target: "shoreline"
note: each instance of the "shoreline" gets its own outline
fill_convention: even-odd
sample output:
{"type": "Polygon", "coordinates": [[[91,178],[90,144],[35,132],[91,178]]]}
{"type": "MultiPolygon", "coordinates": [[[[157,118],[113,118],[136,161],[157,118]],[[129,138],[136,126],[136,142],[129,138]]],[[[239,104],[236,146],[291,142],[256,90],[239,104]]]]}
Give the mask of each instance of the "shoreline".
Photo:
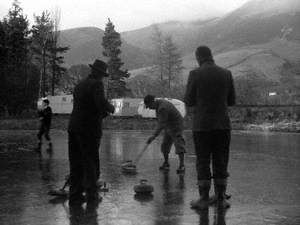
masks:
{"type": "MultiPolygon", "coordinates": [[[[300,121],[286,120],[272,122],[266,121],[260,123],[232,122],[232,130],[258,131],[269,132],[297,133],[300,133],[300,121]]],[[[152,119],[135,117],[109,117],[104,119],[102,124],[103,130],[151,130],[155,129],[156,125],[156,119],[152,119]]],[[[7,118],[3,119],[0,119],[0,130],[38,130],[39,122],[37,118],[7,118]]],[[[67,130],[69,116],[54,116],[52,122],[51,129],[63,130],[67,130]]],[[[189,119],[185,119],[185,130],[191,130],[191,122],[189,119]]]]}

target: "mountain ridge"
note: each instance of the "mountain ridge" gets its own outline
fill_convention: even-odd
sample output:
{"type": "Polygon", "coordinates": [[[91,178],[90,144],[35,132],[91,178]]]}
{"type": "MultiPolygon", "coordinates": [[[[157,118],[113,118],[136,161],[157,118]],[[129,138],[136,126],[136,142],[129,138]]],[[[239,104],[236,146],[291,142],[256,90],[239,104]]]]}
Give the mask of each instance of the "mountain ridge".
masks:
{"type": "MultiPolygon", "coordinates": [[[[67,46],[71,49],[64,55],[65,57],[66,66],[70,66],[78,64],[87,64],[93,62],[97,58],[104,60],[107,60],[102,54],[103,48],[101,44],[102,42],[102,37],[104,36],[104,32],[102,29],[95,27],[82,27],[78,28],[73,28],[61,31],[60,34],[59,44],[62,46],[67,46]]],[[[121,57],[125,64],[123,69],[132,69],[149,65],[149,58],[152,52],[143,50],[135,46],[128,44],[122,39],[121,53],[121,57]]]]}
{"type": "MultiPolygon", "coordinates": [[[[206,45],[210,46],[215,54],[218,54],[249,46],[272,42],[272,40],[277,39],[300,42],[300,13],[299,0],[290,0],[284,1],[284,8],[280,9],[283,3],[278,0],[273,1],[279,4],[270,6],[270,2],[266,0],[250,0],[237,9],[219,18],[212,18],[205,20],[181,21],[168,21],[164,23],[155,24],[162,30],[164,35],[172,35],[173,40],[178,47],[183,57],[193,54],[196,47],[200,45],[206,45]],[[261,8],[257,9],[260,4],[261,8]]],[[[101,43],[104,31],[96,27],[81,27],[64,30],[61,33],[61,44],[67,46],[71,45],[71,49],[66,55],[66,59],[67,65],[89,63],[96,58],[107,60],[102,55],[102,48],[101,43]]],[[[122,52],[121,57],[124,62],[124,68],[131,70],[151,66],[153,46],[151,38],[153,30],[153,25],[131,31],[121,32],[122,44],[122,52]]]]}

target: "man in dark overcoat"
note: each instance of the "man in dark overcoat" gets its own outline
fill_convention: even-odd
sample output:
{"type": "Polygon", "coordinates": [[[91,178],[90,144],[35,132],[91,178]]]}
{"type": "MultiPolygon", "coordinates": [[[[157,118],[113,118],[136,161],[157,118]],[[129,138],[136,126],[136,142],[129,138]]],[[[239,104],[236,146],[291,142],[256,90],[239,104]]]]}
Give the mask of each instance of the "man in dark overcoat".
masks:
{"type": "Polygon", "coordinates": [[[187,107],[192,107],[193,117],[193,135],[196,157],[196,164],[198,180],[198,188],[200,196],[200,200],[192,201],[191,204],[192,208],[204,209],[208,207],[209,201],[209,193],[211,184],[212,177],[214,181],[214,188],[217,200],[217,205],[223,208],[229,207],[229,203],[226,200],[226,194],[227,178],[229,174],[227,169],[228,165],[230,141],[231,137],[231,125],[228,113],[228,106],[233,106],[235,103],[235,92],[233,78],[230,71],[218,66],[214,62],[213,57],[210,49],[206,46],[199,46],[196,51],[196,57],[199,67],[191,71],[189,75],[184,101],[187,107]],[[211,175],[210,164],[212,164],[212,173],[211,175]]]}
{"type": "Polygon", "coordinates": [[[91,73],[74,88],[73,99],[73,108],[68,126],[70,175],[70,191],[69,200],[71,204],[84,200],[82,195],[85,191],[87,201],[101,200],[101,196],[98,196],[97,187],[97,181],[100,175],[99,158],[99,153],[100,141],[102,134],[102,119],[110,113],[114,113],[114,107],[105,97],[104,91],[103,78],[109,76],[106,72],[107,68],[107,64],[100,60],[96,59],[94,63],[89,65],[91,68],[91,73]]]}

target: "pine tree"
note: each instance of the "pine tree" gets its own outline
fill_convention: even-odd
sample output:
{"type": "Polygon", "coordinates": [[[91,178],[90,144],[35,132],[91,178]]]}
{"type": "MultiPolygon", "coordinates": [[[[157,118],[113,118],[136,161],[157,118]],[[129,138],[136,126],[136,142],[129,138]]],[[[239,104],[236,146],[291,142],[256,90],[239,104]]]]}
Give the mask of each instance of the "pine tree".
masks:
{"type": "Polygon", "coordinates": [[[108,73],[110,76],[108,82],[107,92],[108,98],[114,98],[123,97],[129,94],[130,91],[126,87],[125,77],[127,79],[130,75],[127,70],[124,71],[120,69],[124,64],[119,56],[121,52],[120,48],[122,43],[121,38],[119,33],[115,31],[113,23],[108,18],[108,22],[106,25],[105,32],[102,41],[102,45],[104,49],[103,55],[108,58],[108,73]]]}
{"type": "Polygon", "coordinates": [[[161,83],[163,84],[164,80],[164,64],[163,57],[164,59],[163,46],[164,42],[162,32],[159,28],[157,24],[153,25],[153,30],[152,39],[154,47],[154,53],[153,64],[155,68],[153,69],[158,70],[158,71],[161,83]]]}
{"type": "Polygon", "coordinates": [[[18,1],[14,1],[11,8],[8,13],[8,16],[2,21],[1,35],[4,39],[0,42],[4,43],[4,59],[1,60],[5,62],[2,69],[5,71],[5,77],[2,77],[5,83],[4,88],[5,95],[3,104],[7,112],[14,115],[19,114],[31,104],[35,93],[34,78],[36,74],[33,70],[33,68],[29,60],[29,46],[30,42],[29,37],[30,32],[27,17],[23,15],[23,11],[18,1]]]}
{"type": "Polygon", "coordinates": [[[5,100],[7,99],[6,94],[5,88],[7,87],[5,85],[6,81],[6,70],[8,49],[6,43],[7,36],[4,22],[0,21],[0,112],[4,111],[5,105],[5,100]]]}

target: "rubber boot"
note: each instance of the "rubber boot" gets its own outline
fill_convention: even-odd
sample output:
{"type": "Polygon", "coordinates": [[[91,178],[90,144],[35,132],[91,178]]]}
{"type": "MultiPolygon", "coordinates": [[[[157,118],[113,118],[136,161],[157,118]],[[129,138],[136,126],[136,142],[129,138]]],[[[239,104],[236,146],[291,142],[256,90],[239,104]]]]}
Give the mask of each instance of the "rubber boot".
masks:
{"type": "Polygon", "coordinates": [[[67,177],[66,175],[66,185],[68,182],[69,186],[69,205],[74,205],[79,204],[79,205],[83,203],[85,200],[85,198],[83,194],[84,192],[84,188],[81,183],[77,177],[70,175],[67,177]]]}
{"type": "Polygon", "coordinates": [[[214,210],[214,215],[213,219],[214,217],[213,225],[226,225],[225,217],[226,215],[227,209],[221,208],[217,208],[217,206],[214,210]]]}
{"type": "Polygon", "coordinates": [[[226,198],[226,194],[227,183],[227,179],[214,179],[214,185],[215,193],[217,200],[216,205],[217,203],[217,207],[221,209],[225,209],[230,207],[230,205],[226,198]]]}
{"type": "Polygon", "coordinates": [[[208,209],[201,210],[199,213],[199,225],[209,225],[209,209],[207,208],[208,209]]]}
{"type": "Polygon", "coordinates": [[[199,180],[198,183],[198,189],[200,197],[198,200],[195,200],[191,201],[191,208],[196,209],[202,210],[207,209],[208,209],[209,203],[209,193],[211,185],[211,180],[199,180]]]}

